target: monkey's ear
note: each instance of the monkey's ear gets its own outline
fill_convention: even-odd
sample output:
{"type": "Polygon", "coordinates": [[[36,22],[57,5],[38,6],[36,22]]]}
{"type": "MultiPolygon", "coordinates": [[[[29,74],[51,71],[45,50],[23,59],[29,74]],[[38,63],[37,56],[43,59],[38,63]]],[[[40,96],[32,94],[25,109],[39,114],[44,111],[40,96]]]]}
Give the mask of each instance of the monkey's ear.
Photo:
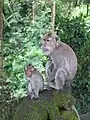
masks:
{"type": "Polygon", "coordinates": [[[37,71],[36,67],[35,69],[34,67],[34,71],[37,71]]]}
{"type": "Polygon", "coordinates": [[[56,34],[55,40],[56,38],[56,41],[60,41],[60,39],[56,34]]]}
{"type": "Polygon", "coordinates": [[[30,66],[31,66],[33,65],[29,63],[27,67],[30,66]]]}
{"type": "Polygon", "coordinates": [[[27,67],[25,65],[24,67],[24,71],[26,71],[27,67]]]}
{"type": "Polygon", "coordinates": [[[26,71],[26,68],[24,66],[24,71],[26,71]]]}

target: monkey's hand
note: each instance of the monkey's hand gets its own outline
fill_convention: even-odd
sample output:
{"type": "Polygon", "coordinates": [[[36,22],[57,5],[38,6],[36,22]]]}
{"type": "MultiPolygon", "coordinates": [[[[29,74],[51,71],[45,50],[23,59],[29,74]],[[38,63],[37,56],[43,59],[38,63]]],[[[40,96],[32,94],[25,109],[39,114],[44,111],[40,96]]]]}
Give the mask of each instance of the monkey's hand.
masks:
{"type": "Polygon", "coordinates": [[[55,76],[57,69],[53,69],[51,73],[48,77],[48,81],[50,81],[50,82],[54,80],[55,80],[55,76]]]}
{"type": "Polygon", "coordinates": [[[53,65],[52,61],[47,61],[46,66],[46,78],[48,78],[48,77],[51,73],[54,67],[54,63],[53,65]]]}

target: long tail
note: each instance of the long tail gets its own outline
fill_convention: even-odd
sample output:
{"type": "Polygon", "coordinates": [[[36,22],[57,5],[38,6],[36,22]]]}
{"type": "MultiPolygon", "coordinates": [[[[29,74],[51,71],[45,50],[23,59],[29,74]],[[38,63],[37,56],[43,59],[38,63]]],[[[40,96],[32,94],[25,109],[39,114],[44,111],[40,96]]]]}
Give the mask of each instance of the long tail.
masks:
{"type": "Polygon", "coordinates": [[[75,106],[73,104],[72,107],[72,111],[73,109],[76,113],[78,118],[78,120],[80,120],[80,117],[78,112],[75,106]]]}

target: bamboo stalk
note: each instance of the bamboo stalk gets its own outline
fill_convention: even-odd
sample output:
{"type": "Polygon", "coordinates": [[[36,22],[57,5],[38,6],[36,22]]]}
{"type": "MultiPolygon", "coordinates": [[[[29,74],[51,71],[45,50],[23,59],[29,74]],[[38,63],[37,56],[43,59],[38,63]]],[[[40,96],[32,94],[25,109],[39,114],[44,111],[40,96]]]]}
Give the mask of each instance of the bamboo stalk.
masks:
{"type": "Polygon", "coordinates": [[[51,2],[53,3],[52,6],[52,15],[51,19],[52,23],[51,22],[52,26],[52,32],[54,32],[55,22],[55,2],[51,2]]]}
{"type": "Polygon", "coordinates": [[[88,17],[89,9],[89,4],[87,4],[87,15],[88,17]]]}

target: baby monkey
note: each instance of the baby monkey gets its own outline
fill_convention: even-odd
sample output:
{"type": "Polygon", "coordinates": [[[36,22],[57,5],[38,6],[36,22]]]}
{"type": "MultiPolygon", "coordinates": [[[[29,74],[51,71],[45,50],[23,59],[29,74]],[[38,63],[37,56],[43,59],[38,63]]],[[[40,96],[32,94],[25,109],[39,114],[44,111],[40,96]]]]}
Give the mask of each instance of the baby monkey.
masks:
{"type": "Polygon", "coordinates": [[[35,99],[39,98],[39,91],[42,91],[44,88],[44,80],[42,76],[38,70],[31,64],[29,64],[25,69],[25,73],[28,84],[28,95],[30,95],[31,99],[35,99]]]}

